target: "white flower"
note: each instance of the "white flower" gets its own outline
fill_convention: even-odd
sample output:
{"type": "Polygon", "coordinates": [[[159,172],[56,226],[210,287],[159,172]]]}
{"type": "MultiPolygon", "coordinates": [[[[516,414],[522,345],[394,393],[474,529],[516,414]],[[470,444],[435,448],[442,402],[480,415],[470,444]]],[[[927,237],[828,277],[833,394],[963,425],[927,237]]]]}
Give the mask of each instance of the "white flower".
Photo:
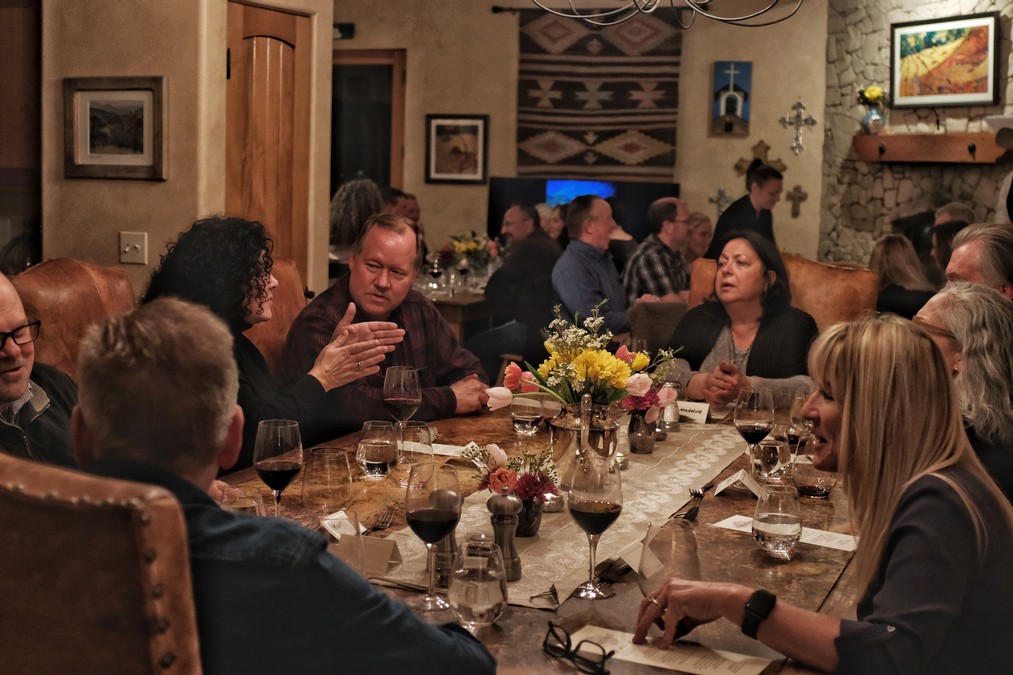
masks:
{"type": "Polygon", "coordinates": [[[485,445],[485,449],[489,456],[490,470],[497,468],[502,468],[507,466],[508,458],[505,452],[496,444],[493,443],[485,445]]]}
{"type": "Polygon", "coordinates": [[[494,411],[507,406],[511,403],[513,396],[511,391],[504,387],[494,387],[485,390],[488,397],[487,405],[490,410],[494,411]]]}
{"type": "Polygon", "coordinates": [[[626,386],[627,393],[632,396],[644,396],[651,388],[653,383],[649,375],[645,373],[638,373],[631,376],[627,379],[626,386]]]}

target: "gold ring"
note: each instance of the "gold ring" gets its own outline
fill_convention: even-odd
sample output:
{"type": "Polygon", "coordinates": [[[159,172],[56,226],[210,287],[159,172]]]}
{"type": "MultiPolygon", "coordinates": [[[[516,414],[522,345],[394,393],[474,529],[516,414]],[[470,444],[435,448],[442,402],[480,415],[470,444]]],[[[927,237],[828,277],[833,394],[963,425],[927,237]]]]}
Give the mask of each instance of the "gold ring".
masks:
{"type": "Polygon", "coordinates": [[[656,598],[652,597],[648,599],[652,604],[656,605],[663,613],[664,611],[664,607],[658,602],[656,598]]]}
{"type": "Polygon", "coordinates": [[[356,361],[355,365],[355,369],[356,371],[360,371],[361,369],[361,361],[356,361]]]}

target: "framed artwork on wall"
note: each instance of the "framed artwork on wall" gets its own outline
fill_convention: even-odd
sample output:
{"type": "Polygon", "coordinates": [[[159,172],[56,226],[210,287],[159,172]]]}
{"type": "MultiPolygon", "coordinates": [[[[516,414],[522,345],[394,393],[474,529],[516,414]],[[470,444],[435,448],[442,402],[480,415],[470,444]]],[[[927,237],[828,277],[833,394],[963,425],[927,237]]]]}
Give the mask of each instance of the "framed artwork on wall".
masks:
{"type": "Polygon", "coordinates": [[[426,183],[462,183],[483,184],[487,182],[487,157],[489,116],[485,115],[426,115],[426,162],[425,179],[426,183]]]}
{"type": "Polygon", "coordinates": [[[891,24],[891,80],[892,107],[899,108],[987,105],[998,104],[1000,25],[998,12],[891,24]]]}
{"type": "Polygon", "coordinates": [[[751,81],[752,63],[737,61],[715,61],[713,71],[713,86],[710,122],[710,134],[714,136],[748,136],[751,100],[751,81]]]}
{"type": "Polygon", "coordinates": [[[150,180],[165,180],[167,176],[165,156],[165,83],[163,77],[90,77],[86,78],[64,78],[65,134],[65,177],[150,180]]]}

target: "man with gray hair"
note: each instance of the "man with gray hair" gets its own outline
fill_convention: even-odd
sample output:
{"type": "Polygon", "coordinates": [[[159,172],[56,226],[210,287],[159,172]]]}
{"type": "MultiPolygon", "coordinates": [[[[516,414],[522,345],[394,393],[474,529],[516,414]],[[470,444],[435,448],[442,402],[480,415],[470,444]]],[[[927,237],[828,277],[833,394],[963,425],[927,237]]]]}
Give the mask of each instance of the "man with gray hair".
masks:
{"type": "Polygon", "coordinates": [[[962,221],[968,223],[972,223],[977,220],[974,210],[968,205],[958,202],[950,202],[940,207],[935,211],[934,218],[934,227],[950,221],[962,221]]]}
{"type": "Polygon", "coordinates": [[[965,281],[975,284],[988,286],[998,291],[1009,299],[1013,299],[1013,225],[996,223],[988,224],[981,223],[966,227],[955,236],[952,243],[953,251],[946,269],[947,281],[965,281]]]}
{"type": "Polygon", "coordinates": [[[457,625],[429,626],[327,552],[326,538],[287,520],[224,512],[206,493],[219,468],[230,468],[241,448],[243,415],[236,401],[238,381],[229,328],[208,310],[176,299],[162,298],[91,327],[81,344],[79,403],[70,418],[74,448],[91,451],[96,460],[88,470],[103,476],[155,484],[170,490],[180,502],[186,519],[203,670],[207,673],[313,673],[337,670],[350,673],[407,672],[441,675],[448,672],[493,673],[496,663],[481,644],[457,625]]]}

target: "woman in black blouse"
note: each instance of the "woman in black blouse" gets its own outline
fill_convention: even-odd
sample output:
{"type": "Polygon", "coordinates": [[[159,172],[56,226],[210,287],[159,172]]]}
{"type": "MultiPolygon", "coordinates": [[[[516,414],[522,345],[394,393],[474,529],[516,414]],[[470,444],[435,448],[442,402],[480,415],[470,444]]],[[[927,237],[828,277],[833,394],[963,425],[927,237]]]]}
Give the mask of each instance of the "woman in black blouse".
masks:
{"type": "Polygon", "coordinates": [[[272,243],[261,223],[233,217],[214,216],[198,221],[171,244],[151,278],[142,303],[164,296],[173,296],[208,307],[229,326],[234,338],[234,353],[239,371],[239,403],[245,415],[243,449],[234,469],[250,466],[259,422],[264,419],[293,419],[303,424],[312,416],[326,414],[324,393],[356,379],[379,372],[379,364],[402,338],[404,331],[390,322],[367,322],[352,324],[354,304],[339,325],[332,341],[320,353],[309,372],[287,389],[280,388],[273,379],[262,354],[243,332],[254,324],[270,320],[273,312],[272,292],[278,285],[272,273],[272,243]]]}

